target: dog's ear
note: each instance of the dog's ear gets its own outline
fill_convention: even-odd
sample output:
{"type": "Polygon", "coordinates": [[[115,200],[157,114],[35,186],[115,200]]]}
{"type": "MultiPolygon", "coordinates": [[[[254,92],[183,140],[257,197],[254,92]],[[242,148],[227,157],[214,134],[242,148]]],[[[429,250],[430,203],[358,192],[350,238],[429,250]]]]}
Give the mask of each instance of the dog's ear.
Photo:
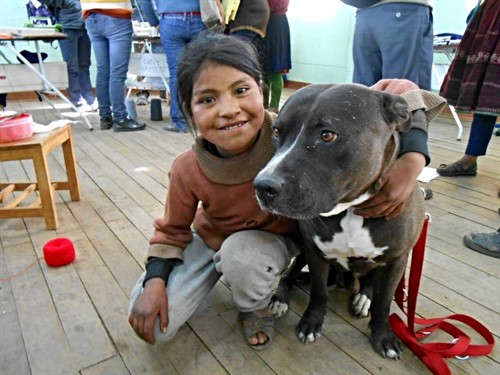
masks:
{"type": "Polygon", "coordinates": [[[398,131],[403,132],[408,131],[411,127],[411,114],[409,106],[406,100],[400,96],[384,92],[381,92],[381,102],[383,110],[383,115],[388,124],[393,125],[397,127],[398,131]]]}

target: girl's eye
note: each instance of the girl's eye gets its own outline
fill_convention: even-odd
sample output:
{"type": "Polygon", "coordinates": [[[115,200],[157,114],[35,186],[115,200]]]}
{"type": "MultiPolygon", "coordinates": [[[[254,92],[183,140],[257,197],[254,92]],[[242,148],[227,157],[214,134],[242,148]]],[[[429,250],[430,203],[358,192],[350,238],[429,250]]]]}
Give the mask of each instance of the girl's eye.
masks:
{"type": "Polygon", "coordinates": [[[236,89],[236,93],[239,94],[243,94],[248,91],[248,88],[246,87],[240,87],[236,89]]]}
{"type": "Polygon", "coordinates": [[[338,134],[328,130],[323,130],[321,134],[321,138],[324,142],[328,142],[329,143],[334,141],[338,138],[338,134]]]}
{"type": "Polygon", "coordinates": [[[213,103],[215,99],[212,97],[206,97],[202,98],[199,102],[203,104],[209,104],[213,103]]]}

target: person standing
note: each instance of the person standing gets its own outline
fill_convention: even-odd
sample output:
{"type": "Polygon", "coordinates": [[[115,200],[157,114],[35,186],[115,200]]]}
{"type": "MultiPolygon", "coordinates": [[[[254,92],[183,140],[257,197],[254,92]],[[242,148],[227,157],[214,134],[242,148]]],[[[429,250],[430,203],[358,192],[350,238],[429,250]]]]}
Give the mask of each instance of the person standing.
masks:
{"type": "Polygon", "coordinates": [[[82,15],[82,10],[79,0],[41,0],[42,3],[57,10],[55,16],[57,22],[63,25],[64,33],[69,37],[59,41],[62,55],[67,67],[68,79],[68,97],[72,104],[81,112],[91,112],[97,110],[97,106],[90,77],[91,53],[91,43],[87,33],[82,15]]]}
{"type": "MultiPolygon", "coordinates": [[[[157,0],[157,9],[160,19],[148,13],[147,21],[153,26],[160,25],[160,35],[163,47],[166,54],[167,62],[169,70],[169,88],[171,96],[170,111],[171,122],[167,122],[163,127],[165,130],[174,132],[187,133],[189,129],[185,118],[179,104],[177,92],[177,69],[179,57],[184,47],[192,41],[202,31],[207,28],[201,19],[200,6],[200,0],[157,0]]],[[[151,7],[152,0],[148,0],[151,7]]],[[[139,1],[142,10],[142,5],[139,1]]],[[[143,0],[144,3],[148,2],[143,0]]]]}
{"type": "Polygon", "coordinates": [[[485,0],[470,21],[458,46],[453,60],[441,86],[440,95],[444,98],[459,111],[474,112],[470,130],[470,135],[464,155],[458,161],[438,166],[437,171],[440,175],[449,177],[460,176],[477,176],[477,157],[486,155],[487,150],[500,110],[500,2],[493,0],[485,0]]]}
{"type": "Polygon", "coordinates": [[[145,129],[146,125],[139,123],[128,116],[125,104],[125,82],[127,75],[132,45],[132,8],[130,0],[113,0],[103,1],[81,0],[81,4],[86,27],[93,46],[97,64],[97,72],[96,87],[100,118],[100,129],[105,130],[113,128],[115,132],[130,131],[137,131],[145,129]]]}
{"type": "Polygon", "coordinates": [[[432,8],[433,0],[341,0],[347,4],[357,7],[353,44],[353,53],[354,67],[353,82],[371,86],[380,80],[394,78],[407,79],[414,82],[422,89],[431,90],[431,82],[433,58],[433,21],[432,8]]]}
{"type": "Polygon", "coordinates": [[[289,24],[286,14],[289,4],[289,0],[268,0],[271,13],[267,28],[267,32],[263,41],[264,45],[264,63],[265,81],[267,88],[264,92],[264,103],[266,108],[271,111],[277,113],[279,109],[279,105],[283,88],[283,73],[287,73],[291,68],[291,55],[290,32],[289,24]]]}

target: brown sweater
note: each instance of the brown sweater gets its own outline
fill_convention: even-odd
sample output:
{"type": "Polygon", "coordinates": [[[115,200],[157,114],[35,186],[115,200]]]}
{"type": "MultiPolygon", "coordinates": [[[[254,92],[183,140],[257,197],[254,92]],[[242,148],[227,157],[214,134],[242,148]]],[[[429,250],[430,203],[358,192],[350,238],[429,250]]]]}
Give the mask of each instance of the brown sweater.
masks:
{"type": "Polygon", "coordinates": [[[169,173],[169,187],[164,217],[155,220],[154,225],[155,231],[146,257],[175,258],[182,259],[182,251],[193,239],[191,224],[198,235],[214,250],[219,250],[222,243],[229,235],[242,230],[262,230],[279,234],[296,233],[298,229],[295,220],[285,219],[261,210],[257,202],[253,185],[253,180],[260,170],[264,167],[274,154],[274,148],[271,142],[271,126],[276,116],[266,112],[265,120],[258,139],[254,146],[246,153],[230,159],[226,159],[215,156],[208,151],[206,141],[200,138],[193,147],[176,158],[169,173]]]}

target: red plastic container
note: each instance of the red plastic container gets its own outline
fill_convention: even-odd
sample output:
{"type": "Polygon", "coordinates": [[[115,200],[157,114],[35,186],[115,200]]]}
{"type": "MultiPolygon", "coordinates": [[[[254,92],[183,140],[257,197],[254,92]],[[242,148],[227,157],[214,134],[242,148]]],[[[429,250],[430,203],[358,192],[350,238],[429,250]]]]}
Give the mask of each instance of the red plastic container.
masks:
{"type": "Polygon", "coordinates": [[[32,126],[33,121],[31,115],[27,113],[21,113],[10,117],[0,117],[0,143],[5,143],[27,138],[31,137],[33,133],[32,126]]]}

